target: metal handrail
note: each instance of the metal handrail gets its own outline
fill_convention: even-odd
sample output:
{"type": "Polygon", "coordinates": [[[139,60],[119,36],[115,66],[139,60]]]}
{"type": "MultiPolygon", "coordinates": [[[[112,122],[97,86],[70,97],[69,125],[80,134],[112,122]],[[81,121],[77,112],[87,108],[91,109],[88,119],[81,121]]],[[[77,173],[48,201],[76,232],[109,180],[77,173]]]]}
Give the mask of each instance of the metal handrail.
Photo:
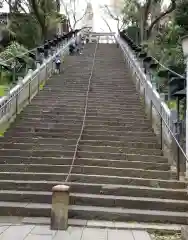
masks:
{"type": "MultiPolygon", "coordinates": [[[[185,158],[187,163],[188,163],[188,156],[187,158],[186,154],[178,141],[174,134],[170,128],[170,127],[166,121],[164,119],[162,115],[157,109],[153,103],[152,101],[152,103],[160,117],[160,118],[165,125],[168,130],[168,131],[177,145],[177,147],[178,147],[185,158]]],[[[180,159],[179,159],[180,157],[178,152],[177,167],[177,178],[179,181],[180,175],[179,175],[180,173],[180,161],[179,163],[180,159]]],[[[163,150],[162,145],[162,140],[163,142],[162,136],[162,132],[161,134],[161,150],[163,150]]]]}

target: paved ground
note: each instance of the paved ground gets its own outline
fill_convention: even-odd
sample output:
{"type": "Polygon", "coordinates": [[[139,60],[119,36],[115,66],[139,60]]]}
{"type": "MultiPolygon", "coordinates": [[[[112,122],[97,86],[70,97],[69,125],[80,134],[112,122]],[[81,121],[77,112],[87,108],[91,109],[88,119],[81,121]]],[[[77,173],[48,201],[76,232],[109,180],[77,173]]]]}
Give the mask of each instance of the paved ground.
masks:
{"type": "Polygon", "coordinates": [[[114,239],[123,240],[150,240],[149,234],[145,231],[133,230],[121,230],[105,228],[101,229],[102,228],[76,227],[69,227],[67,231],[50,231],[49,226],[41,225],[15,225],[5,224],[1,223],[0,228],[0,240],[57,240],[116,240],[114,239]]]}
{"type": "Polygon", "coordinates": [[[134,230],[137,226],[138,228],[145,227],[142,225],[138,226],[126,223],[101,221],[89,221],[79,220],[73,219],[68,222],[70,226],[67,231],[51,231],[49,227],[50,219],[48,218],[34,218],[12,217],[0,217],[0,240],[116,240],[152,240],[146,230],[134,230]],[[75,227],[71,226],[71,224],[76,225],[75,227]],[[131,230],[126,230],[126,228],[133,229],[131,230]]]}
{"type": "Polygon", "coordinates": [[[69,225],[74,227],[69,227],[68,231],[64,232],[51,231],[49,228],[50,222],[50,218],[42,218],[14,217],[10,216],[8,217],[0,217],[0,240],[46,240],[50,239],[55,240],[99,240],[116,240],[115,237],[118,240],[152,240],[147,232],[147,231],[152,232],[158,230],[165,233],[180,232],[181,228],[181,225],[167,224],[159,224],[128,222],[97,221],[91,220],[88,221],[84,220],[73,219],[69,219],[69,225]]]}

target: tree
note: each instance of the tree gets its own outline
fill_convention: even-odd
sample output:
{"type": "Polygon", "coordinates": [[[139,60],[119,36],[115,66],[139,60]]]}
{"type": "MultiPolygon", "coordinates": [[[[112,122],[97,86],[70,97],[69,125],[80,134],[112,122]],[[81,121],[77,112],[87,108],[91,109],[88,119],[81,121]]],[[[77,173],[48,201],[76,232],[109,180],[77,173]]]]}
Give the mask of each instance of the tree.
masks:
{"type": "Polygon", "coordinates": [[[47,0],[29,0],[29,2],[31,9],[32,12],[35,16],[40,26],[42,32],[43,40],[46,40],[48,37],[48,32],[51,28],[53,24],[57,22],[57,19],[61,16],[58,14],[59,6],[59,1],[51,0],[45,1],[47,0]]]}
{"type": "Polygon", "coordinates": [[[60,23],[65,20],[65,16],[59,13],[60,9],[60,0],[47,0],[49,1],[43,0],[4,0],[4,4],[5,3],[9,5],[9,25],[6,27],[8,31],[14,32],[16,36],[18,41],[28,47],[32,47],[42,43],[45,40],[52,37],[56,33],[57,23],[60,23]],[[35,34],[32,33],[35,32],[35,34]]]}
{"type": "Polygon", "coordinates": [[[176,6],[176,0],[171,0],[171,3],[167,9],[162,9],[162,1],[160,0],[147,0],[143,1],[135,0],[129,1],[125,0],[124,6],[121,12],[121,17],[113,15],[108,6],[104,6],[107,10],[108,15],[113,19],[117,21],[118,25],[118,29],[120,30],[120,21],[123,26],[123,27],[133,25],[139,27],[140,31],[140,38],[141,42],[146,40],[150,38],[152,36],[153,30],[158,23],[168,14],[169,14],[175,10],[176,6]]]}
{"type": "MultiPolygon", "coordinates": [[[[60,0],[65,14],[67,18],[69,26],[70,29],[73,30],[77,27],[78,23],[80,23],[81,20],[83,20],[87,13],[87,0],[85,1],[85,5],[84,8],[80,9],[80,11],[77,10],[78,6],[80,6],[80,0],[60,0]]],[[[83,5],[83,2],[82,3],[83,5]]]]}
{"type": "Polygon", "coordinates": [[[16,38],[17,42],[21,44],[30,49],[34,48],[36,46],[40,45],[43,38],[42,36],[42,32],[37,20],[34,16],[30,14],[16,13],[12,13],[11,22],[9,28],[12,32],[16,33],[16,38]]]}

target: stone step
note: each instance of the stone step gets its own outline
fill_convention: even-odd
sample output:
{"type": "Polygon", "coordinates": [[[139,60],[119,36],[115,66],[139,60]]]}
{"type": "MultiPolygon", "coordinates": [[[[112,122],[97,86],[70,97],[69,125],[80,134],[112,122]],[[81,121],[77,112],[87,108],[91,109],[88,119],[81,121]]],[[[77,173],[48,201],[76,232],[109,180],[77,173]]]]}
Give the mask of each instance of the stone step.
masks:
{"type": "MultiPolygon", "coordinates": [[[[149,157],[149,161],[155,161],[155,160],[159,162],[167,162],[167,159],[163,157],[161,158],[160,159],[160,155],[152,155],[152,153],[149,154],[147,153],[140,155],[139,153],[135,154],[133,150],[132,154],[130,149],[129,148],[129,152],[125,153],[121,152],[117,153],[103,152],[91,152],[79,151],[78,149],[77,156],[80,158],[91,158],[104,159],[108,159],[117,160],[115,159],[123,160],[132,159],[136,160],[140,160],[146,157],[148,159],[149,157]]],[[[1,156],[11,156],[11,155],[23,157],[58,157],[62,158],[69,157],[73,157],[74,153],[75,147],[70,148],[72,149],[66,150],[55,150],[35,149],[28,150],[12,149],[2,149],[0,150],[1,156]]],[[[139,152],[138,149],[137,152],[139,152]]]]}
{"type": "MultiPolygon", "coordinates": [[[[72,205],[89,206],[93,206],[115,208],[119,207],[122,208],[134,209],[147,210],[169,211],[183,212],[187,212],[188,208],[188,201],[182,200],[161,199],[155,198],[147,198],[129,197],[113,195],[105,195],[89,194],[71,193],[70,196],[70,204],[72,205]]],[[[50,203],[51,197],[51,193],[49,192],[46,202],[44,202],[43,198],[41,196],[41,201],[37,200],[34,201],[36,202],[45,203],[50,203]]],[[[11,201],[8,199],[2,200],[4,201],[11,201]]],[[[20,197],[18,197],[17,201],[21,202],[19,198],[20,197]]],[[[34,193],[37,194],[38,192],[34,193]]],[[[32,199],[31,202],[33,202],[32,199]]]]}
{"type": "MultiPolygon", "coordinates": [[[[81,129],[73,130],[75,129],[61,129],[61,131],[57,131],[56,129],[53,131],[48,131],[45,129],[35,129],[17,128],[13,128],[6,131],[4,135],[7,136],[13,136],[11,135],[18,136],[27,136],[50,137],[58,137],[69,138],[73,138],[77,135],[77,139],[81,131],[81,129]]],[[[83,139],[88,136],[97,138],[99,140],[104,140],[100,138],[100,134],[108,137],[119,137],[117,138],[132,136],[137,138],[138,137],[153,137],[155,136],[153,132],[149,132],[143,131],[144,132],[132,131],[125,132],[119,131],[111,131],[111,132],[103,130],[87,130],[87,128],[85,128],[83,134],[83,139]]],[[[110,138],[108,139],[111,140],[110,138]]]]}
{"type": "Polygon", "coordinates": [[[94,152],[96,153],[90,152],[84,152],[79,151],[77,154],[78,157],[83,158],[91,158],[106,159],[110,159],[129,160],[134,161],[139,159],[141,162],[144,158],[144,161],[148,161],[149,158],[149,161],[161,163],[167,163],[167,159],[165,157],[161,156],[152,155],[144,154],[146,155],[134,154],[135,153],[131,154],[127,153],[128,154],[114,153],[94,152]]]}
{"type": "MultiPolygon", "coordinates": [[[[22,122],[24,126],[26,119],[28,123],[46,123],[43,121],[48,120],[47,124],[55,124],[53,123],[60,124],[76,124],[78,120],[79,124],[81,122],[83,122],[83,116],[81,117],[75,116],[71,118],[72,117],[64,117],[64,119],[58,119],[57,115],[56,117],[55,115],[54,118],[46,119],[47,118],[43,116],[39,117],[28,117],[28,120],[23,114],[23,116],[19,116],[17,120],[16,119],[16,123],[18,123],[22,122]],[[24,124],[23,122],[24,120],[24,124]]],[[[94,118],[93,120],[86,118],[85,123],[90,126],[92,125],[96,125],[115,126],[113,127],[118,126],[133,125],[138,126],[140,123],[140,126],[144,125],[145,126],[149,126],[149,122],[147,119],[143,120],[143,119],[139,121],[138,119],[135,120],[134,118],[122,119],[107,120],[105,119],[102,120],[94,118]]]]}
{"type": "MultiPolygon", "coordinates": [[[[103,98],[106,97],[112,97],[117,99],[121,99],[123,98],[125,99],[130,97],[135,99],[135,96],[132,94],[134,90],[134,87],[132,90],[128,89],[126,91],[126,87],[123,83],[122,86],[122,90],[117,90],[115,87],[114,89],[112,88],[106,89],[106,90],[100,87],[99,87],[95,89],[94,86],[90,85],[91,87],[90,95],[95,97],[99,96],[103,98]]],[[[68,84],[70,85],[61,84],[63,85],[58,87],[63,87],[63,90],[59,93],[62,95],[69,93],[77,92],[81,94],[85,94],[87,90],[88,80],[87,78],[86,81],[83,82],[84,87],[80,84],[68,84]]],[[[45,93],[48,92],[49,94],[49,90],[43,89],[45,90],[41,92],[46,95],[45,93]]],[[[41,94],[37,96],[37,97],[41,97],[41,94]]],[[[53,84],[51,87],[53,91],[53,84]]],[[[54,89],[53,93],[53,95],[55,91],[54,89]]],[[[134,94],[137,96],[138,96],[136,93],[134,94]]],[[[55,85],[55,82],[54,83],[55,85]]]]}
{"type": "Polygon", "coordinates": [[[78,218],[90,220],[92,219],[99,220],[104,220],[111,219],[111,221],[125,221],[150,222],[157,223],[166,222],[180,224],[187,224],[188,214],[188,213],[178,212],[166,211],[144,210],[129,209],[117,208],[97,207],[91,206],[78,206],[72,205],[74,206],[70,206],[69,216],[70,218],[74,217],[75,219],[78,218]]]}
{"type": "MultiPolygon", "coordinates": [[[[57,147],[60,146],[64,146],[75,145],[77,141],[77,139],[72,139],[52,138],[27,138],[21,137],[17,136],[19,137],[13,137],[9,139],[6,140],[2,137],[0,137],[0,148],[6,148],[11,146],[11,144],[16,146],[12,148],[14,148],[17,146],[23,147],[21,146],[25,144],[28,145],[32,145],[36,144],[41,145],[47,145],[52,146],[56,145],[57,147]]],[[[160,147],[159,143],[155,143],[144,141],[140,142],[134,141],[133,142],[129,141],[122,142],[118,141],[110,141],[102,140],[104,141],[96,140],[87,140],[89,141],[80,140],[80,145],[84,145],[101,146],[123,147],[142,148],[159,149],[160,147]]]]}
{"type": "MultiPolygon", "coordinates": [[[[34,122],[26,122],[25,121],[24,126],[22,122],[17,122],[19,123],[14,124],[14,128],[20,128],[39,129],[39,128],[48,130],[55,129],[59,130],[62,129],[75,129],[75,130],[79,129],[80,131],[81,127],[81,123],[82,125],[81,121],[80,124],[73,124],[55,123],[47,123],[36,121],[34,122]]],[[[97,125],[89,125],[87,124],[86,126],[87,130],[95,130],[102,129],[106,131],[128,131],[131,129],[133,129],[137,131],[151,131],[151,127],[150,127],[146,125],[139,125],[135,126],[134,124],[126,124],[123,126],[115,126],[97,125]]]]}
{"type": "MultiPolygon", "coordinates": [[[[50,112],[53,108],[53,112],[56,113],[60,114],[60,113],[64,114],[68,112],[80,112],[84,110],[85,106],[85,104],[81,104],[76,106],[61,106],[60,108],[58,102],[56,105],[52,106],[46,106],[45,109],[41,106],[35,107],[29,107],[24,110],[24,113],[31,113],[29,112],[40,113],[42,112],[47,113],[48,111],[50,112]]],[[[113,108],[101,106],[96,107],[92,106],[88,106],[87,109],[87,113],[90,114],[94,113],[94,114],[98,113],[99,114],[103,113],[116,114],[116,115],[132,113],[138,113],[143,115],[144,113],[143,109],[136,107],[128,108],[121,107],[123,108],[113,108]]]]}
{"type": "MultiPolygon", "coordinates": [[[[92,159],[107,160],[105,159],[115,160],[128,161],[133,162],[137,161],[146,162],[151,162],[161,164],[167,164],[168,162],[168,161],[165,157],[161,156],[149,155],[129,154],[127,154],[123,157],[122,155],[114,154],[107,154],[105,155],[109,157],[111,156],[113,158],[104,158],[101,156],[106,154],[102,153],[95,154],[98,155],[98,158],[93,158],[93,153],[89,152],[91,153],[78,152],[80,153],[76,155],[80,155],[79,158],[92,159]],[[82,155],[84,156],[88,156],[86,157],[82,157],[82,155]]],[[[67,157],[61,157],[63,156],[58,157],[46,156],[48,157],[36,156],[26,156],[21,158],[36,158],[41,159],[43,158],[48,159],[46,158],[53,159],[63,159],[67,158],[67,157]]],[[[19,155],[17,156],[12,154],[6,153],[8,154],[2,154],[1,153],[0,158],[7,160],[12,157],[19,159],[20,157],[19,155]]],[[[68,158],[71,158],[71,160],[73,156],[73,152],[67,152],[68,155],[70,155],[68,158]]],[[[26,149],[26,151],[30,153],[30,151],[27,151],[26,149]]],[[[17,152],[19,152],[18,150],[17,152]]]]}
{"type": "MultiPolygon", "coordinates": [[[[29,115],[25,114],[21,114],[19,117],[20,120],[40,119],[40,121],[44,121],[50,122],[54,120],[57,122],[63,122],[66,120],[71,121],[75,121],[80,120],[78,121],[83,121],[83,113],[82,115],[80,114],[75,115],[71,114],[67,115],[58,115],[48,114],[42,115],[44,114],[39,115],[31,114],[29,115]]],[[[134,116],[130,115],[132,116],[126,118],[120,117],[113,117],[111,116],[110,118],[106,117],[98,116],[86,116],[86,118],[85,122],[92,121],[96,123],[94,123],[95,125],[98,121],[101,124],[103,124],[103,122],[116,123],[118,126],[118,121],[121,125],[122,122],[123,124],[130,123],[132,120],[132,124],[134,122],[135,124],[139,123],[139,121],[143,123],[148,122],[148,120],[143,118],[143,117],[141,118],[139,117],[135,120],[134,116]]]]}
{"type": "MultiPolygon", "coordinates": [[[[124,93],[126,95],[124,96],[131,95],[134,90],[135,92],[135,89],[133,85],[131,86],[132,85],[125,86],[125,85],[122,80],[121,82],[120,80],[119,85],[122,85],[122,88],[115,86],[113,86],[113,82],[109,82],[109,85],[106,85],[100,83],[102,82],[91,83],[90,86],[90,92],[91,94],[97,92],[95,93],[101,94],[99,93],[109,94],[110,91],[112,95],[118,94],[116,95],[123,96],[124,93]]],[[[84,93],[86,91],[87,91],[88,80],[88,76],[86,76],[82,79],[80,76],[76,76],[78,78],[78,82],[72,82],[72,79],[66,79],[66,83],[65,81],[60,85],[56,86],[55,83],[55,82],[49,85],[49,87],[44,87],[44,91],[52,91],[53,88],[54,92],[52,93],[57,92],[63,93],[63,91],[59,89],[56,88],[59,87],[63,87],[64,92],[67,93],[67,89],[69,91],[73,91],[75,87],[76,91],[78,91],[78,90],[84,93]]],[[[106,80],[106,79],[101,77],[100,81],[101,80],[107,81],[106,80]]],[[[95,81],[98,79],[94,78],[93,77],[93,81],[95,81]]],[[[73,77],[75,77],[74,76],[70,76],[73,77]]]]}
{"type": "MultiPolygon", "coordinates": [[[[90,174],[82,173],[84,174],[78,173],[72,173],[69,177],[69,182],[74,182],[95,183],[106,184],[112,184],[121,185],[125,184],[125,185],[129,184],[134,185],[142,185],[146,186],[150,185],[157,186],[161,184],[164,187],[168,186],[173,186],[173,188],[176,188],[176,184],[174,187],[172,181],[168,180],[167,182],[168,178],[164,173],[165,177],[166,178],[162,179],[161,180],[161,176],[155,179],[153,175],[151,178],[147,178],[145,173],[144,179],[139,176],[139,179],[137,176],[133,177],[125,176],[127,177],[112,175],[109,176],[104,174],[102,175],[90,174]]],[[[65,173],[52,173],[52,170],[50,173],[44,172],[46,173],[34,172],[27,172],[25,169],[25,172],[13,172],[8,170],[5,172],[0,172],[0,179],[3,180],[10,180],[8,179],[17,180],[33,180],[35,179],[37,181],[41,180],[48,181],[65,181],[66,177],[67,177],[68,171],[65,173]]],[[[89,170],[87,166],[87,171],[92,170],[90,166],[89,170]]],[[[156,175],[155,177],[158,177],[157,173],[156,175]]],[[[135,175],[134,172],[133,175],[135,175]]],[[[138,168],[137,171],[138,173],[138,168]]]]}
{"type": "MultiPolygon", "coordinates": [[[[64,104],[64,105],[78,103],[84,103],[85,101],[85,96],[80,96],[79,98],[80,93],[78,92],[71,92],[73,93],[68,92],[67,95],[68,96],[65,96],[61,94],[56,94],[51,96],[51,98],[50,100],[47,93],[43,96],[37,96],[37,102],[42,102],[44,105],[44,102],[46,102],[45,106],[55,105],[58,103],[59,105],[64,104]],[[76,93],[76,98],[75,96],[76,93]],[[78,94],[78,98],[77,96],[78,94]]],[[[136,98],[131,96],[124,97],[119,99],[114,97],[110,98],[110,96],[105,98],[102,96],[98,96],[95,96],[95,98],[90,96],[88,100],[88,105],[92,104],[100,106],[104,104],[106,105],[109,104],[109,100],[113,100],[111,101],[113,105],[117,105],[120,107],[124,102],[124,106],[129,105],[130,103],[134,105],[138,105],[142,106],[138,99],[134,99],[136,98]]],[[[34,100],[33,99],[32,104],[35,104],[34,100]]],[[[85,95],[86,95],[86,93],[82,94],[85,95]]]]}
{"type": "MultiPolygon", "coordinates": [[[[41,142],[46,140],[51,139],[50,142],[56,141],[56,142],[62,139],[62,143],[64,139],[69,140],[75,139],[77,142],[78,136],[78,134],[75,134],[71,136],[67,135],[59,136],[49,133],[43,134],[45,133],[38,135],[40,134],[28,134],[23,132],[19,134],[21,135],[16,134],[13,136],[9,135],[9,137],[7,133],[4,133],[5,136],[0,138],[4,143],[4,141],[11,142],[17,140],[21,138],[30,139],[36,139],[36,141],[41,140],[41,142]]],[[[125,142],[131,141],[132,142],[144,142],[148,143],[149,141],[152,143],[156,144],[158,142],[157,141],[156,137],[150,137],[130,136],[122,136],[124,137],[118,136],[108,136],[102,135],[92,136],[84,134],[84,136],[82,136],[83,141],[100,141],[125,142]]]]}
{"type": "MultiPolygon", "coordinates": [[[[120,146],[122,147],[101,146],[103,145],[98,146],[84,145],[79,144],[78,151],[85,152],[91,152],[96,153],[94,152],[113,153],[117,153],[142,154],[152,155],[156,155],[158,156],[162,155],[162,151],[158,149],[140,148],[134,148],[126,147],[120,146]]],[[[53,151],[61,151],[63,154],[63,151],[74,151],[76,143],[72,145],[43,145],[37,144],[33,145],[25,144],[7,144],[3,146],[2,147],[0,151],[2,150],[6,150],[10,149],[11,153],[13,151],[11,150],[19,150],[38,151],[36,150],[48,151],[52,150],[53,151]]],[[[17,151],[16,152],[17,155],[17,151]]]]}
{"type": "MultiPolygon", "coordinates": [[[[81,117],[83,117],[84,112],[84,108],[82,111],[79,110],[76,112],[69,110],[67,111],[69,112],[64,112],[56,111],[52,106],[52,109],[47,111],[45,109],[43,112],[39,111],[28,112],[24,111],[22,114],[23,117],[23,115],[26,117],[42,117],[40,116],[52,118],[56,116],[57,117],[62,119],[65,118],[70,117],[74,118],[74,116],[81,117]]],[[[99,118],[112,120],[114,119],[131,118],[144,119],[144,114],[142,113],[132,111],[125,113],[122,114],[108,113],[103,112],[99,113],[95,112],[91,113],[87,111],[87,118],[91,119],[94,118],[99,118]]]]}
{"type": "MultiPolygon", "coordinates": [[[[137,161],[116,160],[104,159],[92,159],[76,158],[75,162],[77,165],[90,166],[100,166],[107,167],[128,168],[134,168],[152,170],[159,170],[166,171],[170,170],[170,166],[166,163],[147,162],[137,161]]],[[[0,155],[0,164],[39,164],[60,165],[68,165],[72,162],[72,158],[63,158],[65,159],[57,158],[41,158],[33,157],[31,158],[27,157],[21,158],[13,156],[7,157],[1,157],[0,155]]]]}
{"type": "MultiPolygon", "coordinates": [[[[119,207],[124,208],[136,209],[149,210],[170,211],[187,212],[188,208],[188,201],[182,200],[163,199],[153,198],[134,197],[107,195],[96,194],[80,193],[74,193],[70,192],[70,205],[93,206],[115,208],[119,207]]],[[[36,191],[26,191],[4,190],[0,190],[0,197],[1,201],[8,202],[17,202],[44,203],[51,204],[52,196],[52,192],[36,191]]]]}
{"type": "MultiPolygon", "coordinates": [[[[148,182],[148,186],[134,185],[128,184],[130,185],[124,185],[92,183],[72,182],[65,183],[70,186],[71,193],[79,192],[80,193],[91,194],[114,195],[114,196],[143,197],[155,198],[164,199],[187,200],[187,190],[185,189],[186,183],[174,181],[168,185],[169,181],[165,183],[166,188],[162,188],[160,185],[164,181],[159,181],[159,186],[149,183],[148,182]],[[174,187],[178,187],[180,189],[174,189],[174,187]]],[[[36,181],[30,180],[32,181],[26,180],[0,180],[0,190],[8,190],[29,191],[51,191],[54,185],[62,184],[62,181],[41,181],[43,180],[36,181]]]]}
{"type": "MultiPolygon", "coordinates": [[[[132,104],[126,107],[124,103],[120,105],[121,104],[110,104],[110,105],[106,103],[102,103],[99,105],[94,102],[92,103],[88,103],[88,109],[92,108],[93,109],[95,110],[103,108],[107,110],[113,111],[124,110],[140,110],[144,111],[143,107],[139,104],[132,104]]],[[[56,107],[56,108],[61,109],[65,108],[68,109],[72,109],[84,107],[85,100],[83,96],[83,101],[78,102],[80,101],[79,100],[73,104],[71,103],[64,104],[62,103],[57,102],[56,107]]],[[[32,103],[26,107],[28,108],[26,109],[34,110],[38,110],[44,107],[44,106],[49,109],[50,105],[44,105],[46,104],[42,101],[35,101],[34,105],[32,100],[32,103]]]]}
{"type": "MultiPolygon", "coordinates": [[[[84,79],[80,79],[86,83],[83,85],[86,85],[79,90],[74,82],[71,83],[73,84],[66,85],[66,83],[65,79],[62,85],[57,84],[60,82],[53,80],[53,85],[50,81],[49,84],[50,84],[47,90],[45,87],[37,96],[37,99],[35,100],[39,100],[43,97],[45,97],[50,94],[53,97],[52,100],[58,99],[59,100],[57,97],[61,96],[62,99],[67,99],[65,98],[74,97],[75,99],[74,90],[78,93],[77,94],[76,96],[81,97],[85,96],[87,91],[88,81],[88,79],[86,79],[86,82],[84,79]],[[58,91],[57,89],[58,86],[58,91]],[[56,94],[56,99],[55,97],[56,94]]],[[[121,83],[122,84],[122,88],[124,91],[120,94],[116,92],[116,89],[114,89],[110,91],[103,91],[103,93],[96,91],[98,92],[94,92],[95,90],[93,86],[91,84],[91,90],[89,93],[90,96],[94,98],[104,98],[104,96],[108,96],[107,97],[111,96],[116,99],[128,99],[130,98],[134,100],[139,100],[140,95],[134,90],[131,91],[134,92],[134,96],[129,90],[129,93],[125,94],[124,93],[126,91],[126,87],[125,85],[121,83]]],[[[80,80],[79,78],[78,81],[80,80]]]]}
{"type": "MultiPolygon", "coordinates": [[[[74,133],[78,133],[81,131],[82,123],[78,124],[80,125],[74,125],[71,127],[70,127],[66,125],[63,126],[58,128],[58,126],[54,127],[45,127],[45,128],[41,126],[37,127],[38,126],[14,126],[14,128],[13,129],[9,129],[9,132],[36,132],[41,133],[45,132],[52,133],[60,132],[65,133],[70,132],[74,133]]],[[[117,133],[119,136],[119,132],[120,132],[125,135],[125,133],[131,134],[130,133],[134,134],[134,132],[137,136],[137,134],[141,135],[144,133],[148,134],[148,136],[151,136],[151,133],[153,136],[153,133],[150,128],[146,129],[129,127],[121,128],[123,129],[116,127],[118,128],[112,128],[106,127],[108,128],[102,128],[101,132],[100,130],[100,126],[94,128],[88,127],[86,124],[83,132],[89,135],[94,133],[95,135],[99,135],[100,132],[104,134],[102,135],[108,135],[105,133],[109,133],[110,135],[114,135],[117,133]]]]}
{"type": "MultiPolygon", "coordinates": [[[[161,179],[170,179],[171,175],[170,171],[157,170],[153,170],[126,168],[109,167],[95,166],[79,165],[75,162],[71,172],[74,174],[78,174],[83,173],[87,175],[92,175],[97,173],[98,175],[117,176],[124,177],[122,176],[131,177],[136,177],[138,176],[142,178],[161,179]]],[[[57,176],[57,178],[61,177],[61,173],[68,173],[70,168],[71,168],[71,160],[69,165],[62,165],[40,164],[0,164],[0,172],[16,172],[25,173],[34,172],[43,175],[50,175],[54,174],[54,177],[57,176]]]]}
{"type": "MultiPolygon", "coordinates": [[[[42,110],[30,111],[28,112],[24,111],[23,114],[25,116],[45,116],[58,116],[61,118],[63,118],[65,116],[83,116],[84,112],[84,105],[82,109],[75,109],[56,110],[55,107],[51,107],[50,109],[46,110],[42,110]]],[[[87,118],[92,117],[110,118],[129,118],[133,117],[140,118],[145,118],[144,113],[139,110],[135,111],[121,111],[113,112],[102,110],[98,111],[92,110],[87,109],[87,118]]]]}
{"type": "MultiPolygon", "coordinates": [[[[0,148],[4,149],[8,148],[13,149],[23,149],[28,150],[26,149],[32,148],[36,146],[41,147],[49,147],[50,149],[55,147],[55,148],[60,150],[62,147],[67,146],[76,145],[76,139],[68,139],[70,140],[65,139],[41,138],[25,138],[19,137],[17,138],[13,138],[8,141],[8,142],[2,139],[4,138],[0,138],[0,148]]],[[[123,142],[123,143],[119,141],[103,141],[89,140],[87,141],[81,140],[78,145],[82,147],[86,145],[87,146],[99,147],[103,146],[115,148],[124,148],[126,147],[131,148],[135,148],[140,149],[138,148],[145,149],[159,149],[159,144],[145,142],[123,142]]]]}
{"type": "Polygon", "coordinates": [[[97,140],[99,141],[93,140],[94,141],[89,140],[87,141],[81,140],[80,143],[81,147],[83,145],[102,146],[106,146],[119,147],[124,147],[128,146],[129,148],[133,147],[134,148],[139,148],[160,149],[160,145],[157,143],[147,142],[141,141],[143,142],[133,142],[129,141],[125,142],[115,141],[103,141],[97,140]]]}
{"type": "MultiPolygon", "coordinates": [[[[48,103],[56,103],[58,102],[64,104],[74,102],[76,102],[76,98],[78,101],[77,95],[80,96],[80,99],[84,100],[84,95],[86,96],[87,89],[79,91],[72,87],[72,89],[73,90],[69,91],[66,89],[63,90],[67,93],[66,94],[56,93],[54,95],[49,92],[47,94],[47,92],[42,95],[41,94],[37,96],[37,100],[39,101],[43,100],[41,101],[47,100],[48,103]],[[52,96],[51,101],[48,96],[49,94],[52,96]]],[[[108,99],[109,100],[114,104],[118,104],[116,103],[122,104],[123,101],[126,105],[127,104],[133,101],[133,104],[137,104],[136,103],[141,105],[141,103],[139,100],[138,96],[128,95],[124,96],[124,95],[119,96],[118,94],[113,94],[97,93],[96,92],[92,94],[90,91],[89,96],[88,103],[90,103],[94,101],[95,99],[95,104],[98,103],[107,103],[108,99]]],[[[63,86],[62,86],[63,88],[65,87],[63,86]]]]}
{"type": "Polygon", "coordinates": [[[137,148],[123,147],[119,147],[103,146],[99,146],[83,145],[83,147],[80,143],[79,147],[79,151],[91,152],[95,153],[96,152],[119,153],[125,153],[145,155],[155,155],[160,156],[162,155],[162,151],[159,149],[151,149],[137,148]]]}
{"type": "MultiPolygon", "coordinates": [[[[49,97],[45,96],[38,98],[40,96],[37,96],[36,101],[34,98],[31,102],[31,105],[29,106],[36,106],[34,105],[42,106],[47,107],[45,106],[58,105],[72,105],[74,106],[81,105],[83,106],[85,102],[85,94],[84,94],[81,96],[78,92],[76,95],[76,99],[75,97],[75,93],[71,93],[73,94],[71,96],[70,92],[66,98],[62,95],[60,95],[54,94],[54,100],[52,95],[50,100],[49,97]]],[[[138,98],[138,100],[135,100],[135,98],[124,98],[123,100],[113,99],[113,103],[109,105],[109,100],[104,98],[99,97],[94,99],[93,98],[89,98],[88,101],[88,106],[97,107],[103,107],[101,106],[110,107],[115,107],[119,108],[121,107],[125,108],[127,104],[129,106],[131,101],[131,105],[136,107],[138,106],[142,107],[141,102],[140,103],[138,98]]]]}
{"type": "MultiPolygon", "coordinates": [[[[143,222],[164,223],[187,224],[188,214],[183,212],[166,211],[146,210],[142,210],[121,208],[115,207],[116,208],[101,207],[91,206],[69,205],[69,218],[79,219],[94,220],[100,220],[123,221],[132,221],[143,222]]],[[[51,204],[44,204],[30,203],[28,202],[24,204],[20,202],[15,202],[14,204],[11,202],[0,202],[0,206],[1,216],[6,216],[8,212],[9,215],[30,217],[49,217],[51,212],[51,204]]]]}
{"type": "Polygon", "coordinates": [[[150,141],[154,143],[156,143],[156,137],[152,136],[146,136],[148,137],[138,135],[134,136],[136,135],[128,135],[128,134],[125,136],[106,135],[98,135],[94,136],[96,135],[91,136],[91,135],[84,134],[82,137],[82,139],[86,141],[89,140],[97,140],[104,141],[102,140],[117,141],[122,141],[122,142],[130,140],[131,141],[148,141],[146,142],[150,141]]]}

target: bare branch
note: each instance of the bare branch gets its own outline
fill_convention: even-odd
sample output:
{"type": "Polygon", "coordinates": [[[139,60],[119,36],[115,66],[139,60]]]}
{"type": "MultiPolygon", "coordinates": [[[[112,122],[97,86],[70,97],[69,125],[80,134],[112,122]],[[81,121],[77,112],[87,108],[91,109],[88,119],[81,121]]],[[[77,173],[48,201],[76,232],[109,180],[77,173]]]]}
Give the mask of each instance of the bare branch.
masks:
{"type": "MultiPolygon", "coordinates": [[[[124,25],[123,20],[122,20],[117,16],[116,16],[112,13],[107,5],[103,5],[105,6],[100,8],[107,10],[106,11],[106,12],[113,20],[117,21],[117,27],[118,31],[120,31],[124,25]],[[121,27],[120,25],[121,23],[121,27]]],[[[107,25],[108,26],[109,25],[107,21],[105,21],[107,20],[103,18],[103,19],[107,25]]]]}
{"type": "Polygon", "coordinates": [[[146,27],[147,22],[150,9],[152,1],[153,0],[147,0],[144,10],[143,19],[144,17],[143,22],[143,26],[146,27]]]}
{"type": "Polygon", "coordinates": [[[83,15],[82,14],[82,18],[81,16],[80,18],[76,20],[76,17],[75,20],[74,27],[75,27],[77,23],[81,21],[86,15],[87,13],[87,7],[83,15]]]}
{"type": "MultiPolygon", "coordinates": [[[[76,0],[70,1],[72,0],[69,0],[69,1],[68,5],[64,0],[61,0],[61,2],[63,6],[65,13],[68,19],[69,25],[72,30],[75,28],[78,23],[79,22],[86,16],[87,12],[87,5],[86,8],[82,16],[79,18],[76,16],[78,15],[76,9],[76,0]],[[71,25],[71,19],[73,23],[71,25]]],[[[86,2],[87,4],[87,1],[86,2]]]]}
{"type": "Polygon", "coordinates": [[[148,32],[147,37],[149,38],[151,35],[152,30],[155,25],[164,17],[168,14],[172,12],[176,9],[176,0],[171,0],[171,4],[169,8],[164,12],[161,13],[150,25],[148,29],[148,32]]]}
{"type": "Polygon", "coordinates": [[[65,13],[65,14],[67,18],[68,24],[71,30],[73,30],[73,28],[70,21],[70,16],[67,5],[65,3],[63,0],[61,0],[61,2],[63,6],[65,13]]]}
{"type": "Polygon", "coordinates": [[[23,6],[21,2],[22,1],[17,0],[14,4],[14,6],[12,5],[12,1],[8,0],[4,0],[9,6],[10,12],[15,11],[13,10],[17,9],[18,6],[24,13],[28,13],[27,12],[23,6]]]}
{"type": "Polygon", "coordinates": [[[110,32],[112,32],[112,30],[110,26],[104,17],[102,17],[103,20],[106,24],[109,29],[110,32]]]}
{"type": "Polygon", "coordinates": [[[108,15],[113,19],[117,21],[120,19],[116,16],[114,16],[107,5],[104,5],[104,7],[106,10],[108,15]]]}

